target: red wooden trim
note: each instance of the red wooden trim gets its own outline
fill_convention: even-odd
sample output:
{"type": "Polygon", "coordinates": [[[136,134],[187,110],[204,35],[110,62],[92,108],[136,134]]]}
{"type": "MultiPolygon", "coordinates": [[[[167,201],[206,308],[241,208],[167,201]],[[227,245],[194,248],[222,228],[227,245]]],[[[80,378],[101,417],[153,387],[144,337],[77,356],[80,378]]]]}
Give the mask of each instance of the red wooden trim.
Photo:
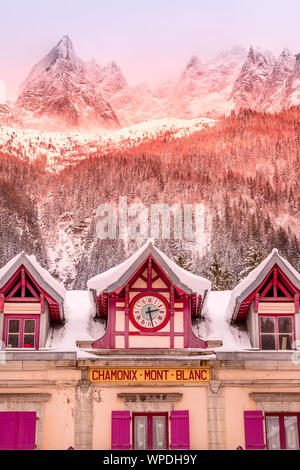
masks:
{"type": "Polygon", "coordinates": [[[260,296],[259,301],[260,302],[294,302],[294,297],[265,297],[261,298],[260,296]]]}
{"type": "Polygon", "coordinates": [[[157,281],[157,280],[161,278],[160,277],[157,273],[157,275],[153,277],[152,282],[153,283],[157,281]]]}
{"type": "MultiPolygon", "coordinates": [[[[127,283],[128,284],[130,288],[142,274],[147,268],[148,264],[148,257],[140,266],[136,271],[136,272],[132,274],[132,275],[124,284],[119,290],[120,293],[125,287],[127,283]]],[[[146,283],[148,280],[147,278],[146,283]]]]}
{"type": "MultiPolygon", "coordinates": [[[[280,281],[278,281],[278,287],[280,287],[280,289],[284,292],[287,297],[290,297],[290,293],[288,292],[280,281]]],[[[277,295],[277,291],[276,289],[276,293],[277,295]]]]}
{"type": "MultiPolygon", "coordinates": [[[[171,333],[169,332],[156,332],[138,331],[140,332],[133,331],[131,332],[130,330],[129,335],[132,336],[154,336],[152,337],[161,336],[171,336],[171,333]]],[[[182,333],[173,333],[173,336],[184,337],[184,333],[180,332],[182,333]]],[[[119,332],[122,334],[124,334],[124,332],[119,332]]],[[[117,331],[116,333],[119,335],[119,334],[117,331]]]]}
{"type": "Polygon", "coordinates": [[[170,288],[170,348],[173,349],[174,349],[174,325],[175,321],[174,316],[174,289],[172,285],[170,288]]]}
{"type": "Polygon", "coordinates": [[[152,261],[151,257],[149,257],[148,262],[148,266],[147,283],[147,288],[150,290],[152,286],[152,261]]]}
{"type": "Polygon", "coordinates": [[[1,293],[2,292],[5,294],[7,294],[12,287],[13,289],[14,284],[18,281],[19,273],[20,275],[20,269],[22,268],[19,268],[7,282],[1,289],[1,293]]]}
{"type": "Polygon", "coordinates": [[[277,273],[277,269],[275,266],[273,273],[273,282],[274,296],[277,297],[277,290],[278,278],[277,273]]]}
{"type": "Polygon", "coordinates": [[[149,292],[149,290],[153,291],[154,292],[169,292],[171,291],[167,288],[149,288],[151,289],[145,288],[130,288],[130,291],[133,292],[149,292]]]}
{"type": "Polygon", "coordinates": [[[129,317],[130,313],[129,301],[129,286],[128,283],[125,287],[125,349],[128,349],[129,347],[129,321],[130,321],[129,317]]]}
{"type": "Polygon", "coordinates": [[[33,296],[39,300],[40,300],[39,296],[28,281],[26,279],[25,284],[25,286],[29,289],[33,296]]]}
{"type": "Polygon", "coordinates": [[[286,285],[286,286],[290,291],[291,289],[291,295],[298,292],[299,294],[300,290],[297,289],[286,276],[280,269],[277,265],[277,267],[279,275],[282,279],[286,285]]]}
{"type": "Polygon", "coordinates": [[[4,311],[4,295],[2,292],[0,295],[0,312],[3,313],[4,311]]]}
{"type": "Polygon", "coordinates": [[[272,279],[267,285],[263,292],[261,293],[260,297],[265,297],[265,296],[271,287],[273,283],[272,279]]]}
{"type": "Polygon", "coordinates": [[[5,298],[5,303],[40,303],[40,299],[38,297],[38,299],[30,297],[29,298],[23,297],[25,298],[13,297],[11,298],[5,298]]]}
{"type": "MultiPolygon", "coordinates": [[[[9,293],[7,296],[7,299],[12,297],[17,290],[22,286],[22,284],[21,279],[9,293]]],[[[24,299],[24,296],[23,297],[24,299]]]]}
{"type": "Polygon", "coordinates": [[[21,270],[21,283],[22,287],[21,292],[21,297],[25,298],[25,271],[23,267],[21,270]]]}

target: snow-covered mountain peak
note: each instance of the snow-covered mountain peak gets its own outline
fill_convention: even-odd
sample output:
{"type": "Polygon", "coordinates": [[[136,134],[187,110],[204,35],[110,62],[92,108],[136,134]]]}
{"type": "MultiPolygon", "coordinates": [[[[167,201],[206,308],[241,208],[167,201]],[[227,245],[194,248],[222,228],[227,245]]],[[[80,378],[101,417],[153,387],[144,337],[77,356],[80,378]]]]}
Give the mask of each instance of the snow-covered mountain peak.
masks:
{"type": "Polygon", "coordinates": [[[65,34],[54,49],[57,53],[58,57],[59,58],[63,60],[74,60],[78,59],[74,49],[73,44],[69,36],[65,34]]]}
{"type": "Polygon", "coordinates": [[[266,50],[264,50],[260,47],[255,47],[251,46],[248,53],[244,66],[248,67],[251,63],[252,64],[256,66],[263,65],[272,66],[275,64],[276,60],[275,56],[270,51],[266,50]]]}
{"type": "Polygon", "coordinates": [[[77,56],[70,38],[66,34],[56,45],[32,70],[24,84],[15,105],[15,115],[21,115],[26,127],[54,130],[66,130],[71,127],[86,129],[92,128],[120,127],[116,115],[110,105],[104,98],[91,79],[87,65],[77,56]]]}
{"type": "Polygon", "coordinates": [[[84,64],[81,60],[77,55],[75,51],[71,39],[66,34],[47,55],[39,62],[33,67],[30,73],[23,83],[21,84],[21,88],[25,87],[28,83],[33,81],[41,75],[42,73],[47,72],[58,63],[71,63],[78,66],[82,66],[84,64]]]}
{"type": "Polygon", "coordinates": [[[205,68],[201,61],[197,55],[193,55],[190,59],[182,75],[182,79],[188,78],[195,79],[200,78],[198,77],[202,76],[205,71],[205,68]]]}

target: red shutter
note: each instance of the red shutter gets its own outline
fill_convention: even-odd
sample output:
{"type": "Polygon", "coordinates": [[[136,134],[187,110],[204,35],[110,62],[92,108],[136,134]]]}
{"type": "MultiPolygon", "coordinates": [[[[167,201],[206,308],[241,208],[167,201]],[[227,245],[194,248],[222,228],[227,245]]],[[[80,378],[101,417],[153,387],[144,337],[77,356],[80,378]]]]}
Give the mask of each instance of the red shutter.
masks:
{"type": "Polygon", "coordinates": [[[189,411],[172,411],[170,416],[171,420],[171,449],[182,449],[186,450],[190,448],[189,424],[189,411]]]}
{"type": "Polygon", "coordinates": [[[247,450],[260,449],[265,449],[264,440],[263,415],[262,411],[244,411],[245,437],[245,445],[247,450]]]}
{"type": "Polygon", "coordinates": [[[0,412],[0,450],[15,450],[16,430],[16,412],[0,412]]]}
{"type": "Polygon", "coordinates": [[[111,442],[111,450],[130,450],[130,411],[112,411],[112,419],[111,442]]]}
{"type": "Polygon", "coordinates": [[[34,450],[35,448],[36,421],[36,412],[18,412],[17,430],[16,449],[19,450],[34,450]]]}
{"type": "Polygon", "coordinates": [[[36,412],[0,412],[0,450],[31,450],[35,449],[36,412]]]}

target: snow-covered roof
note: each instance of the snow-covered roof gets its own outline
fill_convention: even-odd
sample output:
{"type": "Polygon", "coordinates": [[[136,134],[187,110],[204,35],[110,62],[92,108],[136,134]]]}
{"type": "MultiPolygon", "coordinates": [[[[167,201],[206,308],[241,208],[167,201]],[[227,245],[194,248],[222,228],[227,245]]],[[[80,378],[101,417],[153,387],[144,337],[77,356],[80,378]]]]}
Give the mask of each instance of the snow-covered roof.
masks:
{"type": "Polygon", "coordinates": [[[205,291],[210,290],[211,286],[211,282],[204,278],[193,274],[180,267],[155,246],[153,239],[149,239],[145,244],[124,262],[117,266],[105,272],[90,279],[87,284],[90,290],[96,290],[98,296],[102,292],[111,292],[123,286],[126,282],[136,271],[147,258],[150,254],[175,285],[185,292],[203,295],[205,291]]]}
{"type": "Polygon", "coordinates": [[[286,259],[279,255],[278,249],[274,249],[256,268],[252,270],[248,276],[244,279],[233,289],[227,311],[227,318],[235,320],[238,314],[240,305],[263,281],[275,264],[277,264],[281,270],[285,273],[292,283],[300,290],[300,275],[291,265],[286,259]]]}
{"type": "Polygon", "coordinates": [[[251,343],[247,331],[242,331],[238,330],[233,326],[230,323],[227,318],[227,311],[231,295],[231,291],[211,291],[208,296],[207,303],[203,315],[205,321],[201,322],[198,331],[199,336],[205,340],[222,340],[222,346],[217,349],[219,350],[235,351],[238,350],[251,349],[251,343]]]}
{"type": "Polygon", "coordinates": [[[49,331],[45,347],[45,349],[50,349],[58,352],[65,351],[76,351],[78,359],[91,358],[94,357],[77,346],[77,341],[91,341],[93,342],[103,335],[105,331],[104,324],[98,321],[94,321],[92,310],[92,306],[89,299],[88,291],[69,291],[66,293],[65,308],[65,322],[62,327],[52,326],[49,331]]]}
{"type": "MultiPolygon", "coordinates": [[[[59,304],[61,309],[63,309],[63,304],[66,294],[66,290],[62,284],[55,279],[53,277],[47,270],[41,267],[34,256],[27,255],[23,252],[22,252],[13,258],[0,269],[0,288],[4,286],[17,270],[23,265],[33,277],[40,287],[52,297],[59,304]]],[[[60,312],[63,319],[63,311],[60,312]]]]}
{"type": "MultiPolygon", "coordinates": [[[[89,297],[88,291],[68,291],[66,296],[65,315],[65,324],[59,327],[55,326],[51,327],[49,331],[47,341],[44,349],[56,352],[76,352],[78,359],[94,359],[98,356],[93,356],[89,347],[81,348],[77,345],[77,341],[92,342],[102,337],[105,333],[105,326],[104,322],[94,320],[93,309],[89,297]]],[[[239,351],[251,349],[251,345],[247,332],[238,330],[228,322],[226,315],[231,294],[231,291],[221,291],[219,292],[209,292],[208,299],[204,312],[204,320],[199,324],[193,324],[193,330],[196,336],[206,340],[221,340],[223,345],[217,348],[218,351],[239,351]]]]}

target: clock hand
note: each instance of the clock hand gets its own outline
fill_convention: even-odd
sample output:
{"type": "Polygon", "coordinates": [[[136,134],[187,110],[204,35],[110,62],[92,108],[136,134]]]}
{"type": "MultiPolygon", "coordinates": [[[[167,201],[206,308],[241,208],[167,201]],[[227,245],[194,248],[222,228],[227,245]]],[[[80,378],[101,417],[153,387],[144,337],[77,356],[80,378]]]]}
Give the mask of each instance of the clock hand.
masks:
{"type": "Polygon", "coordinates": [[[158,311],[160,310],[158,309],[150,310],[148,309],[147,313],[152,313],[158,311]]]}
{"type": "Polygon", "coordinates": [[[149,315],[152,326],[153,328],[154,326],[152,316],[151,314],[152,312],[149,306],[146,313],[149,315]]]}
{"type": "Polygon", "coordinates": [[[153,312],[149,311],[150,320],[151,320],[152,327],[154,327],[153,321],[151,313],[153,312]]]}

